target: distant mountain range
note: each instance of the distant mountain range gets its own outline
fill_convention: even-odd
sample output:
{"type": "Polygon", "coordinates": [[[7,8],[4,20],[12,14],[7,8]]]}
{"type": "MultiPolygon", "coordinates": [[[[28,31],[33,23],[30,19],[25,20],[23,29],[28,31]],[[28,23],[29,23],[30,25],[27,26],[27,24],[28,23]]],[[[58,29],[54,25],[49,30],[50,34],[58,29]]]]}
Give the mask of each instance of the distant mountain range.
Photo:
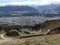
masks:
{"type": "Polygon", "coordinates": [[[49,5],[39,6],[35,6],[35,8],[39,10],[44,16],[49,17],[56,17],[56,16],[60,17],[60,4],[51,4],[49,5]]]}
{"type": "Polygon", "coordinates": [[[60,4],[48,4],[50,5],[45,5],[41,6],[37,5],[39,6],[35,6],[35,8],[43,11],[51,10],[55,9],[55,8],[60,6],[60,4]]]}
{"type": "Polygon", "coordinates": [[[5,16],[10,17],[8,16],[13,17],[11,16],[15,17],[18,16],[16,17],[23,16],[39,16],[52,17],[57,17],[55,16],[60,17],[60,4],[49,4],[51,5],[46,5],[42,6],[38,5],[39,6],[22,6],[24,5],[20,6],[16,6],[14,5],[15,6],[10,5],[6,6],[0,6],[0,17],[7,17],[5,16]]]}
{"type": "Polygon", "coordinates": [[[7,6],[1,6],[0,9],[0,17],[13,17],[26,16],[30,16],[39,15],[38,10],[36,8],[29,6],[14,6],[11,5],[7,6]],[[38,13],[35,13],[36,12],[38,13]]]}
{"type": "Polygon", "coordinates": [[[13,6],[9,5],[11,6],[6,6],[0,7],[0,11],[7,12],[19,11],[36,11],[38,10],[30,6],[13,6]]]}

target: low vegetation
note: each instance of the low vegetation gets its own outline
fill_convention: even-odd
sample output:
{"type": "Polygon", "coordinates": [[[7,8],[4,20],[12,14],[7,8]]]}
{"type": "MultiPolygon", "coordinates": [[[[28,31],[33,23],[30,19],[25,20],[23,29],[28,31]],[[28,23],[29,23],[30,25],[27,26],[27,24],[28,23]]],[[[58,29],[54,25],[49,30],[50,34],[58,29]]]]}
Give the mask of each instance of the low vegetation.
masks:
{"type": "Polygon", "coordinates": [[[19,39],[18,41],[14,41],[13,43],[11,42],[6,43],[8,42],[6,42],[0,45],[60,45],[60,35],[59,37],[60,34],[57,34],[55,35],[43,36],[32,37],[28,38],[19,39]]]}

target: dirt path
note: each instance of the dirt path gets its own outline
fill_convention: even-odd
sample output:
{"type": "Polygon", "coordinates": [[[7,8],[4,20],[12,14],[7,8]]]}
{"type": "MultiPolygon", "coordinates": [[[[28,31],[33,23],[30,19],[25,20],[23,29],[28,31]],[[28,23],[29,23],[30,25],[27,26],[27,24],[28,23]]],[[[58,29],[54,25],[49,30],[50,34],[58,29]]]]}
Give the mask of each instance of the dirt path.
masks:
{"type": "Polygon", "coordinates": [[[24,43],[24,42],[29,40],[30,41],[35,41],[44,40],[46,38],[54,38],[52,39],[56,38],[56,39],[60,38],[60,34],[57,34],[53,35],[41,36],[32,37],[19,39],[13,38],[6,38],[1,40],[0,38],[0,44],[5,43],[9,43],[7,42],[12,43],[18,42],[16,43],[20,42],[18,43],[24,43]]]}
{"type": "Polygon", "coordinates": [[[19,39],[10,38],[6,38],[4,39],[0,39],[0,44],[7,42],[11,42],[12,43],[16,41],[17,40],[19,39]]]}

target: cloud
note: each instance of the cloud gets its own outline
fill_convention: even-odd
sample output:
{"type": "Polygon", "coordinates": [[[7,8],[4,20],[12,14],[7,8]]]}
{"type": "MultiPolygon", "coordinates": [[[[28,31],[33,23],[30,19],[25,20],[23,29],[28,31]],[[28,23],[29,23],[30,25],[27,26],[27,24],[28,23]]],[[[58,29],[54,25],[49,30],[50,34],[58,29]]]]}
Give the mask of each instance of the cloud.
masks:
{"type": "Polygon", "coordinates": [[[25,0],[22,1],[22,0],[16,2],[12,2],[0,4],[0,6],[9,5],[45,5],[53,3],[60,2],[60,0],[34,0],[36,1],[28,0],[23,1],[25,0]]]}
{"type": "Polygon", "coordinates": [[[60,2],[60,0],[48,0],[51,2],[60,2]]]}

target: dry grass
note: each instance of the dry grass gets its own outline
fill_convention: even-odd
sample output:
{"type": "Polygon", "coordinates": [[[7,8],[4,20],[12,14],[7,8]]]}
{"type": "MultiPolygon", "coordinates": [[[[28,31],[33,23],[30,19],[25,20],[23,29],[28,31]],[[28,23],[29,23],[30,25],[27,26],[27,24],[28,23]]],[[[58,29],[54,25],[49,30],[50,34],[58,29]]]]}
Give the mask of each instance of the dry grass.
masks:
{"type": "Polygon", "coordinates": [[[6,43],[6,42],[0,45],[60,45],[60,34],[57,34],[53,35],[41,36],[33,37],[20,39],[15,41],[12,43],[10,42],[6,43]]]}

